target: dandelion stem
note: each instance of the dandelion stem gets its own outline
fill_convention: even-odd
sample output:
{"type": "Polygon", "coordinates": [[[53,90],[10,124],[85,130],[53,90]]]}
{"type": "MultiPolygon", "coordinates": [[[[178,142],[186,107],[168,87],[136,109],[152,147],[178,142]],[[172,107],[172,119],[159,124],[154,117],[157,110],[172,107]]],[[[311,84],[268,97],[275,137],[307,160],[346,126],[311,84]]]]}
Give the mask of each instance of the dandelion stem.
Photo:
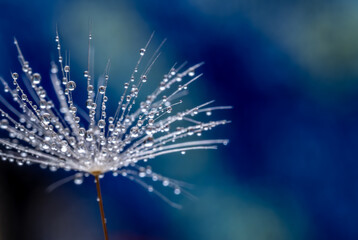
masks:
{"type": "Polygon", "coordinates": [[[97,188],[98,202],[100,210],[101,217],[103,230],[104,232],[105,240],[108,240],[108,235],[106,223],[105,214],[104,215],[103,201],[101,193],[101,191],[99,179],[99,175],[97,173],[95,176],[94,174],[95,179],[96,187],[97,188]]]}

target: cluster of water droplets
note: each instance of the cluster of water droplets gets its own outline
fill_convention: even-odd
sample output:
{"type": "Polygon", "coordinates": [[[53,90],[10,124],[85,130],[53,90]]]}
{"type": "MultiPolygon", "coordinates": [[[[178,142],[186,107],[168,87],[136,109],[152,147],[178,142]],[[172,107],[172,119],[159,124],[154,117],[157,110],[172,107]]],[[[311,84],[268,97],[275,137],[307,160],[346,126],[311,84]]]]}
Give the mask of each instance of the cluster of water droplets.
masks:
{"type": "MultiPolygon", "coordinates": [[[[108,97],[106,93],[108,83],[110,79],[109,73],[110,61],[107,65],[99,87],[95,88],[93,70],[89,61],[83,76],[87,81],[87,98],[85,104],[87,111],[79,108],[74,102],[72,94],[76,90],[76,84],[71,77],[69,60],[63,59],[59,35],[57,34],[56,39],[58,54],[58,64],[52,63],[50,78],[43,79],[39,73],[33,71],[21,52],[18,42],[14,41],[23,73],[12,73],[12,85],[0,77],[4,88],[4,92],[12,97],[14,103],[8,102],[6,98],[0,95],[0,101],[4,104],[0,109],[1,118],[0,123],[0,129],[7,132],[9,136],[0,138],[0,144],[4,146],[0,153],[2,160],[16,161],[19,165],[37,163],[44,168],[48,167],[53,171],[59,168],[78,171],[72,178],[76,184],[81,184],[84,176],[91,174],[103,174],[110,171],[115,175],[121,175],[137,182],[144,186],[151,192],[155,191],[153,187],[142,180],[149,178],[153,181],[161,181],[163,186],[173,187],[175,195],[183,192],[180,182],[166,178],[152,172],[150,167],[140,167],[138,163],[161,155],[177,152],[184,154],[186,151],[200,149],[215,149],[218,144],[227,144],[228,140],[182,140],[193,135],[201,136],[202,132],[210,130],[215,127],[229,122],[225,120],[202,122],[194,119],[196,115],[203,113],[210,116],[214,110],[226,109],[231,108],[226,106],[208,107],[213,101],[208,102],[184,111],[174,111],[182,102],[181,97],[186,94],[188,86],[200,77],[196,72],[202,63],[187,68],[185,63],[179,66],[174,65],[163,77],[158,87],[140,103],[137,99],[141,89],[149,80],[148,74],[160,54],[159,50],[164,41],[152,55],[142,73],[138,71],[153,35],[144,48],[140,49],[137,63],[128,81],[124,83],[124,90],[118,102],[117,110],[111,116],[107,112],[108,97]],[[40,83],[45,80],[52,83],[56,97],[51,99],[40,83]]],[[[89,44],[90,46],[93,35],[89,34],[89,44]]],[[[89,46],[88,60],[92,54],[89,46]]]]}

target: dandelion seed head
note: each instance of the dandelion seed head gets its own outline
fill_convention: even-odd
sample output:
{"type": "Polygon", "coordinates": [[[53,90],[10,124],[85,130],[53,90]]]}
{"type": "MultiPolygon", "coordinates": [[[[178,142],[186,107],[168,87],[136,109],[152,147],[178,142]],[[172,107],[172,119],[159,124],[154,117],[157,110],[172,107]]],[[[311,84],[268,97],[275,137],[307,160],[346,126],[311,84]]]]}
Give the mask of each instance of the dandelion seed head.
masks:
{"type": "Polygon", "coordinates": [[[77,172],[72,179],[75,184],[82,184],[84,176],[91,174],[99,177],[110,171],[115,176],[121,175],[137,182],[147,188],[149,192],[157,191],[141,179],[149,179],[161,182],[164,187],[172,187],[175,195],[185,192],[180,182],[162,176],[153,172],[150,166],[144,167],[139,164],[159,156],[177,152],[183,154],[190,150],[209,149],[216,149],[218,145],[227,144],[227,139],[192,140],[193,136],[200,137],[202,133],[229,122],[225,120],[211,120],[207,118],[206,122],[195,120],[196,116],[200,114],[211,116],[213,111],[231,108],[226,106],[211,107],[213,100],[183,111],[179,108],[190,84],[203,76],[197,73],[203,62],[187,67],[186,63],[172,66],[160,79],[150,75],[150,71],[160,54],[160,49],[165,40],[146,61],[148,47],[153,37],[153,34],[145,46],[139,50],[138,60],[128,79],[124,84],[123,90],[118,99],[108,99],[107,90],[110,83],[110,60],[107,64],[97,83],[90,63],[92,34],[89,34],[88,66],[83,72],[83,79],[88,83],[85,90],[79,89],[72,78],[70,60],[68,56],[63,56],[60,36],[57,32],[55,39],[57,46],[57,63],[52,61],[49,77],[33,71],[30,65],[22,53],[18,41],[14,41],[22,71],[11,73],[12,84],[1,77],[0,80],[4,87],[4,97],[0,96],[2,104],[0,111],[1,116],[0,129],[9,135],[0,138],[0,144],[4,146],[0,153],[2,160],[16,161],[18,165],[37,163],[42,168],[48,167],[51,172],[60,168],[68,171],[73,170],[77,172]],[[157,84],[157,88],[140,102],[138,97],[147,83],[157,84]],[[41,84],[50,81],[55,91],[55,96],[50,96],[41,84]],[[73,96],[78,91],[86,91],[82,103],[74,103],[73,96]],[[106,112],[109,104],[116,107],[115,112],[106,112]],[[5,95],[12,98],[11,102],[6,99],[5,95]],[[85,109],[80,108],[81,104],[86,105],[85,109]]]}

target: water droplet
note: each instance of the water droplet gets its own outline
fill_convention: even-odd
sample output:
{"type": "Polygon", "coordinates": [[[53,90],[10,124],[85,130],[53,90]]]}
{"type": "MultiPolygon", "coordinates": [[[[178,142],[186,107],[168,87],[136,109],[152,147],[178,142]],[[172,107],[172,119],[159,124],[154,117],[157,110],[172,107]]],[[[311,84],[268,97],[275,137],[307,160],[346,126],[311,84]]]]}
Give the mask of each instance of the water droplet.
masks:
{"type": "Polygon", "coordinates": [[[57,167],[53,166],[51,166],[50,165],[49,170],[53,172],[57,171],[57,167]]]}
{"type": "Polygon", "coordinates": [[[51,119],[51,117],[49,113],[44,113],[42,116],[42,122],[46,125],[48,125],[50,123],[51,119]]]}
{"type": "Polygon", "coordinates": [[[86,134],[86,141],[90,142],[93,141],[93,132],[91,131],[87,131],[86,134]]]}
{"type": "Polygon", "coordinates": [[[168,75],[164,75],[163,80],[164,83],[168,82],[169,78],[168,79],[168,75]]]}
{"type": "Polygon", "coordinates": [[[46,109],[47,105],[47,104],[46,100],[42,99],[40,101],[40,108],[42,109],[46,109]]]}
{"type": "Polygon", "coordinates": [[[68,78],[64,77],[62,79],[62,84],[65,85],[67,84],[67,79],[68,78]]]}
{"type": "Polygon", "coordinates": [[[98,127],[102,129],[104,128],[106,124],[105,120],[102,119],[98,121],[98,127]]]}
{"type": "Polygon", "coordinates": [[[41,75],[38,73],[34,73],[32,76],[32,84],[35,84],[36,85],[40,83],[41,79],[41,75]]]}
{"type": "Polygon", "coordinates": [[[140,175],[138,176],[142,178],[146,176],[146,173],[144,171],[141,171],[141,173],[140,171],[138,175],[140,175]]]}
{"type": "Polygon", "coordinates": [[[145,48],[141,48],[140,50],[140,54],[142,57],[145,53],[146,49],[145,48]]]}
{"type": "Polygon", "coordinates": [[[41,169],[46,169],[47,167],[47,165],[45,164],[41,164],[39,165],[41,169]]]}
{"type": "Polygon", "coordinates": [[[130,131],[131,137],[136,138],[134,137],[138,137],[138,127],[134,126],[136,127],[133,127],[130,131]]]}
{"type": "Polygon", "coordinates": [[[188,76],[193,77],[195,75],[195,71],[194,70],[190,70],[188,74],[188,76]]]}
{"type": "Polygon", "coordinates": [[[211,116],[212,114],[212,112],[211,111],[207,111],[206,114],[207,116],[211,116]]]}
{"type": "Polygon", "coordinates": [[[181,192],[180,188],[176,187],[174,190],[174,194],[177,195],[179,195],[181,192]]]}
{"type": "Polygon", "coordinates": [[[84,128],[80,128],[79,131],[79,135],[83,137],[85,134],[86,130],[84,128]]]}
{"type": "Polygon", "coordinates": [[[87,89],[88,93],[92,93],[94,88],[93,89],[93,85],[88,85],[87,89]]]}
{"type": "Polygon", "coordinates": [[[152,137],[148,137],[144,144],[145,147],[152,147],[154,143],[154,139],[152,137]]]}
{"type": "Polygon", "coordinates": [[[169,180],[168,179],[164,179],[162,183],[164,187],[165,186],[168,186],[169,184],[169,180]]]}
{"type": "Polygon", "coordinates": [[[9,123],[7,119],[2,119],[0,122],[0,128],[3,129],[7,129],[9,125],[9,123]]]}
{"type": "Polygon", "coordinates": [[[114,131],[115,127],[114,124],[109,124],[108,130],[110,131],[114,131]]]}
{"type": "Polygon", "coordinates": [[[165,90],[165,86],[166,86],[164,82],[163,81],[160,85],[160,90],[163,91],[165,90]]]}
{"type": "Polygon", "coordinates": [[[186,152],[185,151],[181,151],[181,153],[183,156],[186,152]]]}
{"type": "Polygon", "coordinates": [[[81,174],[76,174],[74,181],[75,184],[78,185],[82,184],[83,182],[83,175],[81,174]]]}
{"type": "Polygon", "coordinates": [[[89,109],[93,108],[92,107],[93,100],[91,99],[87,99],[86,103],[86,107],[89,109]]]}
{"type": "Polygon", "coordinates": [[[106,89],[105,86],[100,86],[99,88],[99,92],[100,94],[104,94],[106,89]]]}
{"type": "Polygon", "coordinates": [[[69,81],[66,86],[68,89],[68,90],[73,91],[76,87],[76,83],[73,81],[69,81]]]}
{"type": "Polygon", "coordinates": [[[61,152],[65,153],[66,151],[67,153],[68,147],[67,149],[67,144],[63,143],[61,146],[61,150],[60,148],[61,152]]]}
{"type": "Polygon", "coordinates": [[[64,65],[64,70],[67,74],[70,70],[70,66],[66,65],[65,67],[64,65]]]}
{"type": "Polygon", "coordinates": [[[12,76],[13,80],[17,80],[19,76],[18,73],[14,72],[13,74],[12,72],[12,76]]]}

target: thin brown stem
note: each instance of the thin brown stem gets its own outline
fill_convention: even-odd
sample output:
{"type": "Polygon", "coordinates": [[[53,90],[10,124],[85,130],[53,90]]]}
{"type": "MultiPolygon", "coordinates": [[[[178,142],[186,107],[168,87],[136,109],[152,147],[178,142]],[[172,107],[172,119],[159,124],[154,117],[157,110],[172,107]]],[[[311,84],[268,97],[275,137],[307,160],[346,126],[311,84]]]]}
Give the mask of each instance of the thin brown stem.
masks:
{"type": "Polygon", "coordinates": [[[101,193],[101,191],[99,179],[99,175],[97,174],[94,175],[95,179],[96,187],[97,188],[98,202],[100,210],[101,217],[103,230],[104,232],[105,240],[109,240],[108,235],[106,223],[105,214],[104,215],[103,201],[101,193]]]}

